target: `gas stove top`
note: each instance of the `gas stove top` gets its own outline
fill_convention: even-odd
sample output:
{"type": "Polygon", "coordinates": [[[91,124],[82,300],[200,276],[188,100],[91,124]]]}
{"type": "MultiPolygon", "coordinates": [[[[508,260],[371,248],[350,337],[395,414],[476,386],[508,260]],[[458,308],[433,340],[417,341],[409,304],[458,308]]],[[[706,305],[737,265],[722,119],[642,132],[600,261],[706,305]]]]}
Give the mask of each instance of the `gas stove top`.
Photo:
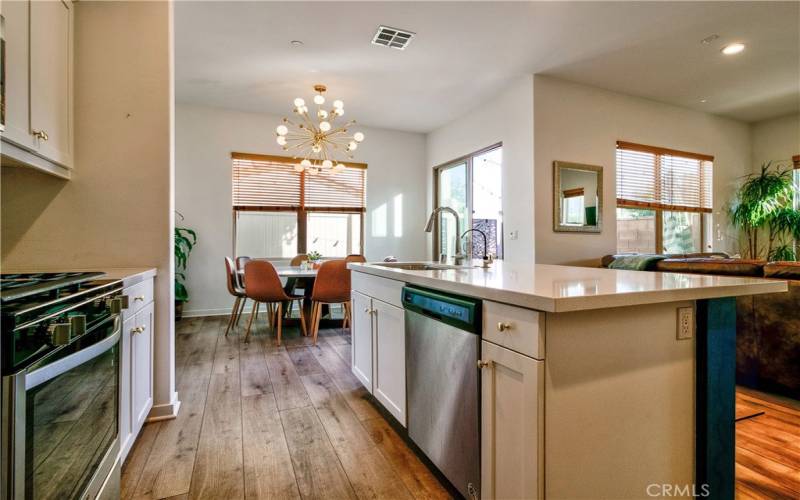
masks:
{"type": "Polygon", "coordinates": [[[0,300],[4,304],[34,295],[56,290],[80,287],[80,284],[104,276],[103,272],[49,272],[45,273],[27,273],[5,274],[0,275],[0,300]]]}

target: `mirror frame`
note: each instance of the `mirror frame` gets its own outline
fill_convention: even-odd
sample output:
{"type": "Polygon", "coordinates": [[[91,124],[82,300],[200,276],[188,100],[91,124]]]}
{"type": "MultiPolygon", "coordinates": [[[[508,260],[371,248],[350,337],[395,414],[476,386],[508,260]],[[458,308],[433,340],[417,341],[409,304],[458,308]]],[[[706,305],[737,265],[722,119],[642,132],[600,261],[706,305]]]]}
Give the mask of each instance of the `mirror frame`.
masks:
{"type": "Polygon", "coordinates": [[[553,230],[556,232],[579,233],[602,233],[603,206],[603,167],[601,166],[560,161],[553,161],[553,230]],[[562,169],[568,169],[597,172],[597,225],[593,226],[574,226],[561,224],[562,208],[562,194],[560,185],[562,169]]]}

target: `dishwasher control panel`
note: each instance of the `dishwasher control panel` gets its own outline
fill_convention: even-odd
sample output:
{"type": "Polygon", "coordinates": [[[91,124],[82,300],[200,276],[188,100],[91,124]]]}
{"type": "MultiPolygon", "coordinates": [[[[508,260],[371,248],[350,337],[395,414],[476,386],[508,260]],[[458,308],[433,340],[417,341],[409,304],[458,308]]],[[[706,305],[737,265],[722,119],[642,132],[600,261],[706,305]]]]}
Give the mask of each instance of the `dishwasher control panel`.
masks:
{"type": "Polygon", "coordinates": [[[433,318],[473,333],[479,333],[481,304],[479,300],[466,298],[443,293],[438,291],[409,287],[404,287],[402,299],[405,308],[433,318]]]}

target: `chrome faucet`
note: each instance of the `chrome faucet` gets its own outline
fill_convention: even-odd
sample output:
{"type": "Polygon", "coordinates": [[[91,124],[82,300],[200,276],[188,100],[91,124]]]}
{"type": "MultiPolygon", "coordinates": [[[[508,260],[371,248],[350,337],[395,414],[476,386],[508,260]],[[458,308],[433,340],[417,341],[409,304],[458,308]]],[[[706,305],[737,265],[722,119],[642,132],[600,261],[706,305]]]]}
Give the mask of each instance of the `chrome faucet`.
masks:
{"type": "MultiPolygon", "coordinates": [[[[457,212],[453,208],[446,206],[438,207],[433,210],[429,218],[424,232],[432,232],[434,223],[438,215],[442,212],[451,213],[455,219],[456,229],[455,255],[453,257],[455,265],[461,265],[465,256],[462,254],[460,232],[460,220],[457,212]]],[[[440,254],[440,262],[445,263],[447,258],[446,254],[440,254]]]]}

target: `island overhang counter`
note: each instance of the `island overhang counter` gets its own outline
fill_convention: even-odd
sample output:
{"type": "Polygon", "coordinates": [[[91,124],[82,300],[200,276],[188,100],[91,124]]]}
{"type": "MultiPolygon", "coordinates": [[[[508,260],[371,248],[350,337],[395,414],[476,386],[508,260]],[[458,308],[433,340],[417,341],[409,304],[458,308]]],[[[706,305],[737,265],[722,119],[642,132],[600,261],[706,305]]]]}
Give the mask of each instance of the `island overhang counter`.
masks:
{"type": "Polygon", "coordinates": [[[666,484],[689,496],[708,492],[712,498],[734,498],[734,429],[736,296],[786,292],[786,281],[691,274],[645,272],[537,264],[523,269],[499,261],[486,270],[475,260],[472,268],[412,270],[390,265],[351,263],[353,298],[353,373],[401,425],[405,425],[405,374],[397,362],[402,325],[387,325],[389,317],[402,322],[402,314],[388,310],[401,307],[402,287],[413,286],[479,299],[483,302],[481,393],[481,498],[519,496],[543,498],[644,498],[666,484]],[[371,316],[358,318],[366,310],[371,316]]]}

